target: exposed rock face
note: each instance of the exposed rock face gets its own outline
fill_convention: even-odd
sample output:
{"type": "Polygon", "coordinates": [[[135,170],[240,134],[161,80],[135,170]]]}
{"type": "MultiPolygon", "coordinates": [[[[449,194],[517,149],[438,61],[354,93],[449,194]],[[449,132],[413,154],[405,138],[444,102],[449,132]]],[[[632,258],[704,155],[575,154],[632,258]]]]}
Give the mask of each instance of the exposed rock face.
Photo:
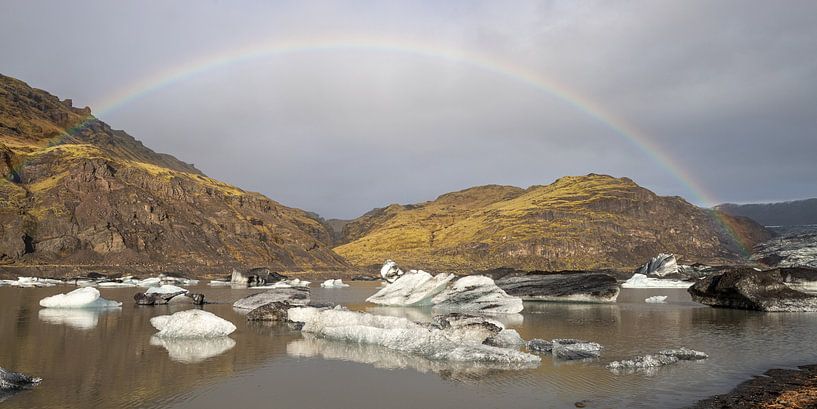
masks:
{"type": "Polygon", "coordinates": [[[771,267],[806,267],[817,268],[817,229],[811,229],[803,231],[798,231],[780,236],[757,245],[754,249],[752,259],[771,267]]]}
{"type": "Polygon", "coordinates": [[[785,273],[780,269],[764,271],[759,271],[744,268],[709,277],[699,281],[688,290],[694,301],[715,307],[719,307],[768,311],[817,311],[817,296],[811,295],[789,288],[785,283],[785,273]]]}
{"type": "Polygon", "coordinates": [[[8,77],[0,76],[0,263],[43,264],[59,260],[61,264],[74,265],[232,266],[262,265],[281,270],[339,268],[346,263],[330,249],[331,236],[324,226],[304,211],[283,206],[259,194],[245,191],[205,176],[195,168],[168,155],[155,153],[124,132],[115,130],[93,117],[88,109],[72,108],[50,94],[8,77]]]}
{"type": "Polygon", "coordinates": [[[345,225],[346,243],[334,249],[355,265],[373,266],[390,257],[399,263],[433,269],[466,272],[502,267],[530,270],[554,271],[568,269],[593,270],[604,268],[636,268],[634,260],[646,260],[661,252],[672,252],[687,261],[726,264],[744,258],[744,245],[753,245],[772,236],[769,232],[751,220],[724,215],[694,206],[678,197],[661,197],[637,185],[630,179],[591,174],[579,177],[564,177],[547,186],[535,186],[525,189],[507,186],[482,186],[443,195],[433,201],[409,206],[394,205],[373,211],[345,225]],[[723,228],[716,215],[726,219],[744,243],[737,243],[723,228]]]}
{"type": "Polygon", "coordinates": [[[535,273],[508,274],[494,282],[509,295],[518,297],[526,301],[604,302],[615,302],[620,290],[616,279],[610,275],[599,273],[542,274],[535,273]]]}
{"type": "Polygon", "coordinates": [[[280,288],[268,290],[260,293],[254,294],[236,301],[233,305],[234,308],[244,310],[251,311],[262,306],[276,302],[284,302],[294,306],[305,306],[309,304],[310,300],[310,292],[308,288],[298,287],[291,287],[287,288],[280,288]]]}

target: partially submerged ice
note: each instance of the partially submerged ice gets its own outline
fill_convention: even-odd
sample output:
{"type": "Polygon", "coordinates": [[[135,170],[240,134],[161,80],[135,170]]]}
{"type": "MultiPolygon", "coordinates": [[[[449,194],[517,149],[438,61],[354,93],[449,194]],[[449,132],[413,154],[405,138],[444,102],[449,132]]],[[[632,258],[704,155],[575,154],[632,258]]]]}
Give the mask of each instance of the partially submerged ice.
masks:
{"type": "Polygon", "coordinates": [[[431,305],[433,297],[444,290],[450,281],[454,279],[454,275],[442,273],[434,276],[424,271],[420,270],[405,274],[396,279],[388,285],[380,290],[375,294],[366,299],[367,302],[389,306],[416,306],[431,305]]]}
{"type": "Polygon", "coordinates": [[[517,272],[496,279],[495,283],[509,295],[519,297],[525,301],[574,302],[604,303],[615,302],[620,291],[617,281],[614,277],[603,273],[576,273],[540,274],[517,272]]]}
{"type": "Polygon", "coordinates": [[[0,367],[0,390],[11,390],[26,389],[36,385],[41,382],[41,378],[29,376],[18,372],[12,372],[0,367]]]}
{"type": "Polygon", "coordinates": [[[649,277],[643,274],[637,273],[622,284],[622,288],[688,288],[694,284],[693,282],[670,279],[664,279],[649,277]]]}
{"type": "Polygon", "coordinates": [[[474,275],[461,278],[456,281],[450,286],[432,299],[435,310],[444,311],[460,311],[490,313],[517,313],[523,310],[523,303],[521,298],[508,295],[505,291],[498,287],[491,278],[479,275],[474,275]]]}
{"type": "Polygon", "coordinates": [[[123,303],[102,298],[98,290],[92,287],[83,287],[64,294],[59,294],[42,299],[39,303],[41,307],[50,308],[105,308],[120,307],[123,303]]]}
{"type": "Polygon", "coordinates": [[[349,285],[344,283],[343,283],[342,279],[329,279],[320,284],[322,288],[340,288],[349,287],[349,285]]]}
{"type": "Polygon", "coordinates": [[[288,311],[289,320],[303,324],[302,331],[327,339],[363,344],[378,345],[388,349],[437,361],[474,362],[489,362],[524,367],[532,367],[538,365],[540,358],[514,349],[496,347],[483,344],[487,337],[501,329],[496,321],[487,323],[457,318],[445,325],[440,324],[424,325],[403,318],[375,315],[338,309],[319,309],[311,307],[296,307],[288,311]]]}
{"type": "Polygon", "coordinates": [[[649,371],[659,367],[673,364],[683,360],[692,361],[707,359],[708,355],[706,353],[682,347],[678,349],[667,349],[659,351],[658,353],[639,356],[624,360],[611,362],[607,368],[616,373],[622,373],[644,371],[649,371]]]}
{"type": "Polygon", "coordinates": [[[171,315],[166,315],[154,317],[150,320],[151,325],[159,331],[155,336],[161,338],[214,338],[227,336],[236,330],[235,325],[209,312],[195,309],[191,309],[175,313],[171,315]]]}
{"type": "Polygon", "coordinates": [[[603,348],[600,344],[597,343],[574,339],[554,339],[552,342],[552,348],[551,352],[555,358],[566,360],[578,360],[598,358],[600,355],[603,348]]]}
{"type": "Polygon", "coordinates": [[[668,296],[663,296],[655,295],[657,296],[652,296],[645,299],[646,304],[647,303],[666,303],[668,296]]]}
{"type": "Polygon", "coordinates": [[[275,302],[285,302],[294,306],[304,306],[310,303],[310,292],[308,288],[300,287],[288,287],[286,288],[280,288],[272,289],[245,297],[236,301],[233,305],[235,309],[250,311],[267,304],[275,302]]]}
{"type": "Polygon", "coordinates": [[[392,260],[386,260],[381,268],[380,272],[381,278],[390,283],[394,282],[405,273],[397,266],[397,263],[392,260]]]}
{"type": "Polygon", "coordinates": [[[173,285],[166,284],[158,287],[149,287],[144,293],[148,295],[153,294],[170,294],[187,293],[189,290],[173,285]]]}

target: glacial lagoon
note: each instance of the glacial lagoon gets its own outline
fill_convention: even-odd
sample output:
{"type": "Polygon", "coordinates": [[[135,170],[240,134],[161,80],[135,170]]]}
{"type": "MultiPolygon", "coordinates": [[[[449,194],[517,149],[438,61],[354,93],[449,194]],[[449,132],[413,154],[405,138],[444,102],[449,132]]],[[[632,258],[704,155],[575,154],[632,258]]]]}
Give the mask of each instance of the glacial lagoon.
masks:
{"type": "MultiPolygon", "coordinates": [[[[205,294],[208,300],[224,302],[203,307],[239,327],[230,337],[211,340],[164,340],[155,338],[149,318],[193,307],[187,306],[136,307],[131,298],[138,288],[100,288],[104,298],[123,302],[123,308],[102,310],[42,310],[37,303],[44,297],[71,290],[71,285],[45,288],[0,287],[0,366],[44,378],[34,389],[0,397],[3,408],[167,407],[178,408],[272,407],[291,408],[351,407],[360,408],[550,408],[573,407],[579,401],[589,408],[683,408],[711,395],[728,392],[736,385],[771,368],[789,368],[817,362],[817,313],[767,313],[709,308],[692,302],[684,289],[623,289],[616,304],[526,303],[523,313],[498,317],[507,327],[515,329],[526,339],[581,338],[604,345],[601,359],[590,361],[558,361],[546,354],[536,369],[515,370],[427,360],[369,345],[349,344],[310,337],[281,324],[248,323],[242,314],[231,307],[232,302],[259,290],[198,286],[190,289],[205,294]],[[681,345],[709,353],[709,359],[629,374],[615,374],[604,367],[610,362],[681,345]],[[645,298],[659,295],[668,296],[665,304],[644,303],[645,298]]],[[[355,310],[425,321],[432,319],[430,309],[379,307],[362,301],[377,291],[378,283],[354,282],[347,288],[312,288],[312,301],[338,303],[355,310]]]]}

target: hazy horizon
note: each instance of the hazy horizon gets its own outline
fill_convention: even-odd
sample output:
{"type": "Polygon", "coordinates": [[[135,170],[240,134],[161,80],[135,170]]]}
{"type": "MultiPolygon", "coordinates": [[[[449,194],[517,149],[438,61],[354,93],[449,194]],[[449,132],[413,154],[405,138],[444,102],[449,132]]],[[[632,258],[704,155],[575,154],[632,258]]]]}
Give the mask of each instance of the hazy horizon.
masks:
{"type": "Polygon", "coordinates": [[[352,219],[375,207],[429,201],[444,193],[489,183],[518,186],[545,185],[562,176],[598,173],[629,178],[661,195],[676,195],[701,206],[798,200],[817,196],[817,80],[817,2],[713,2],[570,2],[550,1],[417,3],[335,2],[205,2],[141,3],[86,1],[50,4],[10,0],[0,16],[0,72],[90,109],[113,128],[125,130],[150,148],[193,163],[207,175],[328,218],[352,219]]]}

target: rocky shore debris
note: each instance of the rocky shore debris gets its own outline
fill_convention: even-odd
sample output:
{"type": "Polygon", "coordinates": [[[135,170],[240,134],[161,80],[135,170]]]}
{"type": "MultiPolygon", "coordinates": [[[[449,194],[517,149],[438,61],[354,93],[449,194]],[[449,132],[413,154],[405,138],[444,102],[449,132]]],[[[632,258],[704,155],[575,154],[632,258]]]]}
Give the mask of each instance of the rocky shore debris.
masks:
{"type": "Polygon", "coordinates": [[[110,308],[121,307],[122,303],[102,298],[98,290],[92,287],[82,287],[67,293],[46,297],[39,301],[39,306],[46,308],[110,308]]]}
{"type": "Polygon", "coordinates": [[[702,400],[690,408],[693,409],[749,408],[812,408],[817,407],[817,365],[802,366],[797,369],[773,369],[766,372],[762,376],[758,376],[739,385],[729,393],[715,396],[702,400]]]}
{"type": "Polygon", "coordinates": [[[715,307],[755,310],[774,312],[817,312],[817,295],[808,294],[789,287],[785,281],[786,277],[785,269],[778,269],[759,271],[749,268],[738,268],[721,274],[709,277],[699,281],[687,290],[694,301],[715,307]]]}

